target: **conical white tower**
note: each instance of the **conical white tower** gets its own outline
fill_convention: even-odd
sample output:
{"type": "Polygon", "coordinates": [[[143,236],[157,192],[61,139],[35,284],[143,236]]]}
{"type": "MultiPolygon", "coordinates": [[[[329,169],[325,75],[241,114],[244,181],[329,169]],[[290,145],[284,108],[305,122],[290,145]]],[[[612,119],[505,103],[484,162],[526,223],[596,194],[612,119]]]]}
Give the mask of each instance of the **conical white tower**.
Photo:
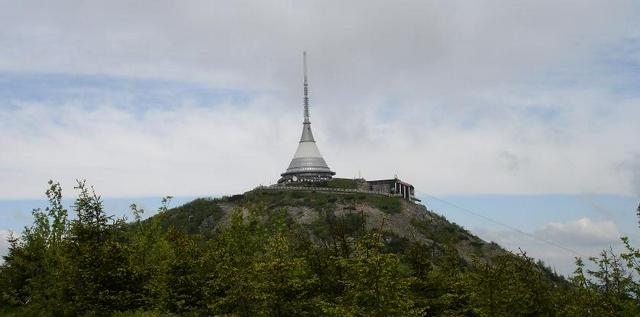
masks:
{"type": "Polygon", "coordinates": [[[290,182],[297,182],[302,181],[307,182],[312,181],[319,181],[331,179],[335,173],[330,170],[318,149],[311,130],[311,124],[309,118],[309,108],[308,87],[306,57],[306,52],[303,52],[304,78],[304,114],[303,129],[300,141],[298,147],[290,164],[285,173],[281,174],[282,178],[277,183],[290,182]]]}

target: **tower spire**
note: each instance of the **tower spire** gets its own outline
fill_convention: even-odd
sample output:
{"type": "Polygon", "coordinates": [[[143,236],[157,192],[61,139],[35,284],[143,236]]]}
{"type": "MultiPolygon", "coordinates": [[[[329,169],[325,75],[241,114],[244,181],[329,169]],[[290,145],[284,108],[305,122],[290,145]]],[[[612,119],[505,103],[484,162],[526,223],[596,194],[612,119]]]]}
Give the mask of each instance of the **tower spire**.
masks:
{"type": "Polygon", "coordinates": [[[281,174],[282,178],[277,183],[282,183],[304,181],[319,181],[331,179],[335,172],[331,171],[319,151],[311,130],[311,124],[309,120],[309,107],[306,51],[303,52],[304,94],[304,118],[302,134],[297,149],[291,162],[285,172],[281,174]]]}
{"type": "Polygon", "coordinates": [[[303,51],[303,61],[304,83],[304,122],[305,124],[310,123],[309,118],[309,104],[308,89],[307,70],[307,66],[306,51],[303,51]]]}

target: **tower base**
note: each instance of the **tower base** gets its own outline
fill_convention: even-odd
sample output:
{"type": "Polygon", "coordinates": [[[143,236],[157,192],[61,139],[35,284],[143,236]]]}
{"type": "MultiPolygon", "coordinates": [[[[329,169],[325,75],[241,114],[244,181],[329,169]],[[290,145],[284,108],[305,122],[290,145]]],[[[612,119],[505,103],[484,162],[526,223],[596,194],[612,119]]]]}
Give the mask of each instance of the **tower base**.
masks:
{"type": "Polygon", "coordinates": [[[281,174],[281,178],[278,180],[278,184],[286,183],[307,182],[318,182],[330,180],[335,173],[333,172],[325,172],[321,173],[296,173],[286,174],[288,173],[281,174]]]}

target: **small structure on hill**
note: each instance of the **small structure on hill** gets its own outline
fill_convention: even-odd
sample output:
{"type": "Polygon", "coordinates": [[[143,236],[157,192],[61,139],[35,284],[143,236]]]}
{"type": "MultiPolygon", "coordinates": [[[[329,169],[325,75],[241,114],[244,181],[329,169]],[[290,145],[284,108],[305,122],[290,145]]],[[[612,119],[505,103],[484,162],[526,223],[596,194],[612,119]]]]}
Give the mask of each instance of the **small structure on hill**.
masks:
{"type": "Polygon", "coordinates": [[[421,201],[415,197],[415,193],[414,186],[408,183],[402,181],[396,177],[392,179],[387,179],[366,181],[366,185],[368,190],[372,192],[378,192],[380,193],[396,195],[410,201],[421,201]]]}
{"type": "Polygon", "coordinates": [[[304,75],[304,118],[302,135],[297,149],[286,171],[282,174],[278,183],[301,182],[310,182],[325,181],[331,179],[335,172],[331,171],[321,154],[317,146],[311,130],[311,124],[309,118],[309,107],[308,88],[306,58],[306,52],[303,53],[304,75]]]}

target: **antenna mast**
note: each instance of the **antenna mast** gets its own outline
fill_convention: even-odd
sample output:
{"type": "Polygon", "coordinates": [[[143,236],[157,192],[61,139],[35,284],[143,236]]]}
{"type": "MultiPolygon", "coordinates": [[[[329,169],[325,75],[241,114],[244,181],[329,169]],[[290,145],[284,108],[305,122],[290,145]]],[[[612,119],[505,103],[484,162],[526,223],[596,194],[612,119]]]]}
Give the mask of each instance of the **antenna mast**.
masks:
{"type": "Polygon", "coordinates": [[[304,122],[305,124],[310,123],[309,118],[309,106],[308,89],[307,70],[307,66],[306,51],[303,51],[303,60],[304,82],[304,122]]]}

